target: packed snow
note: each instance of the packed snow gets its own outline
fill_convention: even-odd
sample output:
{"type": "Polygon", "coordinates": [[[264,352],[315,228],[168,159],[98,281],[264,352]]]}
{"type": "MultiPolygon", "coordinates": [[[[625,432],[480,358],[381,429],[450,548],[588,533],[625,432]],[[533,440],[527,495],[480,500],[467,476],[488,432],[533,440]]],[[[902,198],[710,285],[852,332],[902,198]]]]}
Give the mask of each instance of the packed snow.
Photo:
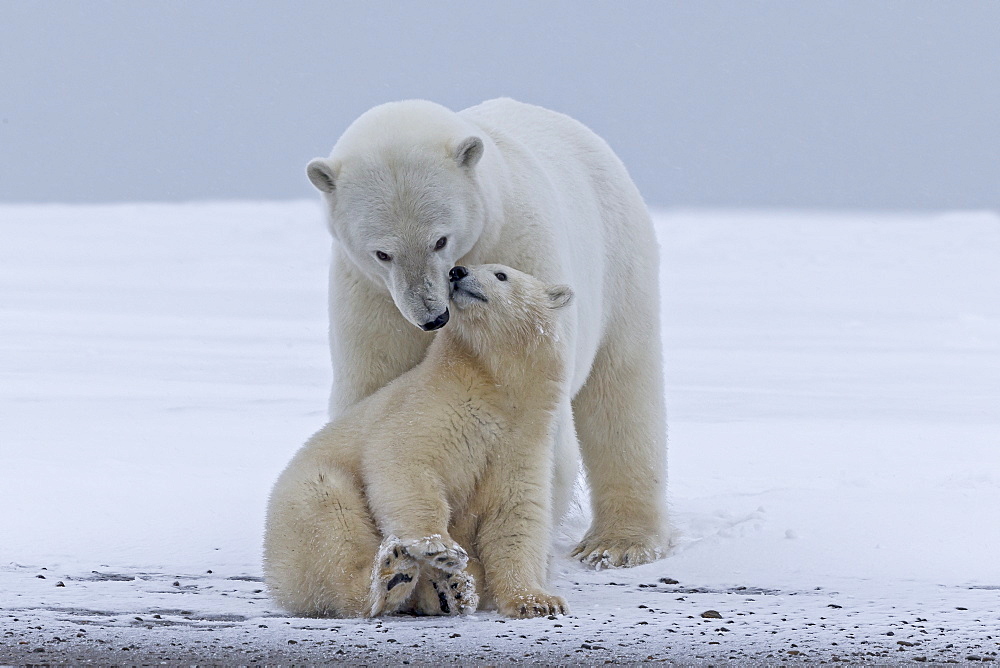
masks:
{"type": "Polygon", "coordinates": [[[654,216],[661,246],[663,336],[669,422],[670,505],[680,536],[673,555],[639,568],[592,571],[565,557],[588,523],[585,497],[557,536],[553,589],[569,601],[571,615],[515,622],[484,611],[463,618],[299,619],[285,616],[269,599],[259,576],[263,518],[269,488],[294,451],[324,422],[331,375],[326,337],[326,285],[330,243],[317,202],[242,202],[186,205],[0,206],[0,662],[296,662],[438,663],[771,662],[813,660],[863,662],[997,660],[1000,639],[1000,216],[987,212],[932,214],[663,211],[654,216]]]}

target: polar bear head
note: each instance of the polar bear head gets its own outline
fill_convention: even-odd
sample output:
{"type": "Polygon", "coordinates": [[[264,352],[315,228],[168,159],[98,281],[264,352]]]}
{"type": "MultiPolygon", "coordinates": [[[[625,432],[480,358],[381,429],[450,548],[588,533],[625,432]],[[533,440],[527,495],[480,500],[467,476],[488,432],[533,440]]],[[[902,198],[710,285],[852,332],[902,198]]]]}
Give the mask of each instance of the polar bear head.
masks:
{"type": "Polygon", "coordinates": [[[487,264],[469,267],[457,266],[450,270],[451,302],[455,309],[455,334],[472,343],[475,349],[486,351],[493,349],[509,348],[529,352],[536,349],[542,342],[558,343],[560,330],[559,311],[572,301],[573,293],[567,285],[548,285],[530,275],[500,264],[487,264]]]}
{"type": "Polygon", "coordinates": [[[316,158],[307,166],[307,175],[325,198],[330,231],[348,257],[364,274],[387,289],[400,313],[413,325],[429,331],[443,326],[450,318],[448,270],[474,247],[484,227],[484,206],[477,173],[488,141],[480,130],[446,108],[423,100],[384,104],[365,113],[350,126],[336,144],[329,158],[316,158]]]}

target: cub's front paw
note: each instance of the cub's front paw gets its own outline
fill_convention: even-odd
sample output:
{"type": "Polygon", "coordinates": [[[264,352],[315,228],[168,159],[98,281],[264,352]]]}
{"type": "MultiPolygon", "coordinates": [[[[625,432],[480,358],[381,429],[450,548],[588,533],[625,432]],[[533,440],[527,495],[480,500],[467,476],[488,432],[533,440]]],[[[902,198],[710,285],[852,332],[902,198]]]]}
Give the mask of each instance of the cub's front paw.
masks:
{"type": "Polygon", "coordinates": [[[632,567],[658,560],[664,556],[664,551],[655,538],[640,535],[627,537],[598,535],[588,533],[572,552],[571,556],[599,570],[603,568],[632,567]]]}
{"type": "Polygon", "coordinates": [[[562,597],[551,595],[541,590],[533,591],[529,590],[507,598],[497,597],[497,608],[500,613],[507,616],[517,618],[528,618],[552,615],[564,615],[569,613],[569,609],[565,601],[562,597]]]}
{"type": "Polygon", "coordinates": [[[371,587],[369,597],[370,606],[369,617],[396,612],[409,597],[417,583],[420,564],[408,554],[402,542],[396,536],[389,536],[382,541],[373,566],[371,587]]]}
{"type": "Polygon", "coordinates": [[[457,573],[464,570],[468,562],[468,554],[459,544],[449,538],[436,534],[431,536],[404,542],[403,546],[409,556],[422,563],[440,570],[452,573],[457,573]]]}

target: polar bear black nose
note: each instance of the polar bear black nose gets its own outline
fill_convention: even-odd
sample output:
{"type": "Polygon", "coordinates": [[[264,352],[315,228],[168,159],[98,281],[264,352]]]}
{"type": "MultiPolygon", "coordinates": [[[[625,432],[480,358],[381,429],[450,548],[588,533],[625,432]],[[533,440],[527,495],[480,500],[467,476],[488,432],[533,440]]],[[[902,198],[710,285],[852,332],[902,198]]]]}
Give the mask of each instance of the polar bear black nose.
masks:
{"type": "Polygon", "coordinates": [[[443,313],[433,320],[422,325],[422,329],[426,331],[432,331],[441,328],[448,322],[450,315],[449,311],[447,308],[443,313]]]}
{"type": "Polygon", "coordinates": [[[454,266],[449,272],[449,276],[451,281],[456,281],[460,280],[468,275],[468,269],[463,266],[454,266]]]}

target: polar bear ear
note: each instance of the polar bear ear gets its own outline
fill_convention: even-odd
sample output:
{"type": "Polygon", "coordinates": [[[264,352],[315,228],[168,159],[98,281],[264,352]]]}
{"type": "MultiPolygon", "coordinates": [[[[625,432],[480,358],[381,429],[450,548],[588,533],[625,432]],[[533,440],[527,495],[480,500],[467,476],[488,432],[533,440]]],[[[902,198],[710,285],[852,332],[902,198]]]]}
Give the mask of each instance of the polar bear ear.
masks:
{"type": "Polygon", "coordinates": [[[545,290],[549,299],[549,307],[553,309],[562,308],[571,302],[574,294],[571,288],[566,285],[552,285],[545,290]]]}
{"type": "Polygon", "coordinates": [[[307,166],[307,173],[308,177],[315,187],[322,192],[332,194],[336,188],[335,184],[337,175],[339,171],[339,165],[331,165],[326,159],[320,158],[316,158],[309,162],[307,166]]]}
{"type": "Polygon", "coordinates": [[[481,139],[475,136],[470,136],[460,142],[453,151],[452,155],[457,164],[461,167],[470,169],[476,165],[482,156],[484,149],[484,145],[481,139]]]}

